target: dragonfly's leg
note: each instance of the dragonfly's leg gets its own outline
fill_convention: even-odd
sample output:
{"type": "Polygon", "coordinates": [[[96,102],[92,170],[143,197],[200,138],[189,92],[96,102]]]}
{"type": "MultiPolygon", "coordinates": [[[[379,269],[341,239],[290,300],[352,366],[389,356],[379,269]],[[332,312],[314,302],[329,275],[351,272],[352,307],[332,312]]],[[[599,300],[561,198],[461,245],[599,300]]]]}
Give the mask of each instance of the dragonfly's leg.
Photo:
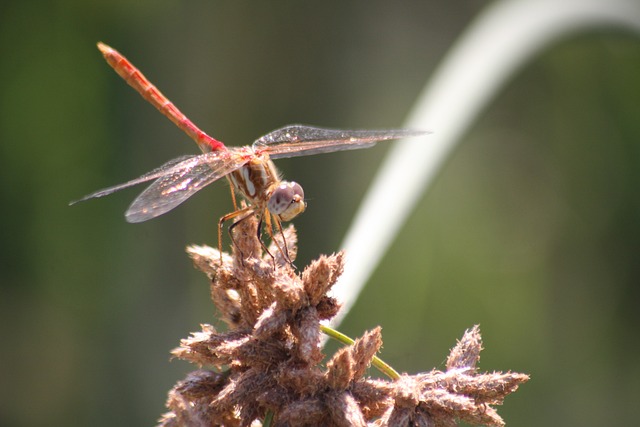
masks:
{"type": "Polygon", "coordinates": [[[267,232],[274,243],[284,258],[286,262],[293,266],[293,263],[290,258],[286,241],[281,223],[281,221],[275,216],[273,216],[273,223],[274,221],[279,232],[283,239],[283,246],[282,248],[275,237],[274,239],[273,229],[271,221],[271,215],[268,211],[266,214],[267,232]]]}
{"type": "Polygon", "coordinates": [[[218,248],[220,255],[221,266],[222,264],[222,230],[224,222],[231,219],[235,218],[239,216],[243,216],[241,219],[233,223],[229,228],[229,232],[233,245],[235,245],[235,242],[231,233],[231,229],[240,222],[248,217],[256,211],[252,206],[247,206],[247,207],[240,209],[225,215],[219,219],[217,232],[218,236],[218,248]]]}
{"type": "Polygon", "coordinates": [[[230,190],[233,204],[234,208],[234,210],[238,210],[235,194],[234,188],[233,184],[231,185],[230,186],[230,190]]]}
{"type": "Polygon", "coordinates": [[[233,182],[227,174],[227,181],[228,181],[231,194],[231,196],[234,208],[234,211],[238,211],[238,209],[235,194],[234,186],[233,182]]]}
{"type": "Polygon", "coordinates": [[[281,235],[283,239],[284,254],[283,252],[283,254],[288,263],[293,267],[295,267],[290,257],[286,240],[283,230],[282,224],[280,220],[276,219],[275,223],[276,223],[278,230],[278,231],[281,235]]]}
{"type": "MultiPolygon", "coordinates": [[[[274,267],[274,271],[276,267],[276,263],[274,255],[270,252],[264,243],[262,239],[262,232],[263,218],[265,217],[265,212],[267,220],[266,221],[268,225],[269,223],[269,215],[270,215],[268,211],[266,211],[261,215],[258,223],[257,232],[257,237],[263,249],[272,259],[274,267]]],[[[270,228],[269,225],[268,228],[270,228]]]]}

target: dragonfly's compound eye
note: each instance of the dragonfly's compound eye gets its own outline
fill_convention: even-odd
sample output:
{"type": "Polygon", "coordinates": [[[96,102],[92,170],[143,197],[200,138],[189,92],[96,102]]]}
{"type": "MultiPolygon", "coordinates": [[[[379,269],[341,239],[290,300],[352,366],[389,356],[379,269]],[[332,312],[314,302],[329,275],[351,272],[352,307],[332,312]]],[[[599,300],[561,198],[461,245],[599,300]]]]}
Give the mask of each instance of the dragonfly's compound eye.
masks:
{"type": "Polygon", "coordinates": [[[295,217],[306,209],[306,204],[304,201],[304,193],[302,188],[298,183],[282,181],[274,191],[267,203],[267,207],[269,211],[283,221],[289,221],[295,217]]]}

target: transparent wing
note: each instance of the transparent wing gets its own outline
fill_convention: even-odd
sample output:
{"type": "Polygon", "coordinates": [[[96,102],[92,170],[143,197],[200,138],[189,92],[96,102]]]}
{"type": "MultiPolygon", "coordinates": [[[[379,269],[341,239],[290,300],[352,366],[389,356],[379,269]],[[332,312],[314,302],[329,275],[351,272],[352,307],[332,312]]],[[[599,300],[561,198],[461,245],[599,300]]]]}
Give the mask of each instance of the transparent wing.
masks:
{"type": "Polygon", "coordinates": [[[221,152],[216,151],[200,155],[178,164],[168,170],[137,197],[125,213],[126,221],[133,223],[142,222],[154,218],[167,212],[178,206],[202,188],[239,168],[247,161],[246,157],[239,154],[232,154],[228,151],[221,152]]]}
{"type": "Polygon", "coordinates": [[[102,197],[123,189],[158,178],[168,173],[174,167],[184,161],[198,157],[197,155],[186,155],[171,160],[159,167],[133,180],[114,186],[99,190],[69,203],[71,205],[94,198],[102,197]]]}
{"type": "Polygon", "coordinates": [[[273,159],[301,156],[338,151],[366,148],[373,146],[376,142],[424,135],[428,132],[403,129],[381,130],[341,130],[313,127],[301,125],[289,125],[266,134],[254,142],[253,150],[265,152],[273,159]]]}

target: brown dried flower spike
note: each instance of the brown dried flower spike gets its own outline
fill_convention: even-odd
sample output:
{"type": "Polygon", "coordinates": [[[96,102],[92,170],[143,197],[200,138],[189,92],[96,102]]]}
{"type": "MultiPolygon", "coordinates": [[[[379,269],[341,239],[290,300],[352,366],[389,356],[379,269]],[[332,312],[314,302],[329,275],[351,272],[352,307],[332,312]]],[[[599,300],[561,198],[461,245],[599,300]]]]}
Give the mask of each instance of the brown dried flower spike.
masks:
{"type": "MultiPolygon", "coordinates": [[[[167,405],[170,411],[161,417],[160,426],[250,426],[256,422],[276,426],[454,426],[458,420],[489,426],[502,426],[503,422],[491,405],[497,405],[530,377],[516,373],[479,374],[476,370],[482,343],[477,326],[467,331],[449,355],[446,372],[435,371],[414,375],[397,375],[390,367],[391,380],[371,379],[366,374],[375,357],[382,344],[380,328],[367,332],[352,344],[341,349],[322,367],[321,334],[320,320],[330,320],[337,312],[340,304],[327,294],[343,270],[343,254],[322,256],[298,274],[272,243],[270,250],[276,259],[264,253],[256,235],[257,221],[251,217],[234,228],[234,248],[231,256],[208,247],[192,246],[187,249],[197,267],[211,278],[211,297],[229,330],[221,333],[209,325],[202,325],[202,331],[194,333],[172,352],[174,356],[208,368],[192,372],[169,392],[167,405]]],[[[292,225],[283,231],[291,259],[295,259],[297,238],[292,225]]]]}

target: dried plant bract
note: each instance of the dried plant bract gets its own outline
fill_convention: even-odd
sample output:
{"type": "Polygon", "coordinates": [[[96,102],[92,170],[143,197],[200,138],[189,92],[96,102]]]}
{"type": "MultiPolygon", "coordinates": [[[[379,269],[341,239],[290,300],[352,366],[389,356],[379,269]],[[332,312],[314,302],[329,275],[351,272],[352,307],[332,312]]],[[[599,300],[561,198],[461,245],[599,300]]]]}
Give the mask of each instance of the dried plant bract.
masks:
{"type": "MultiPolygon", "coordinates": [[[[264,253],[256,236],[257,221],[248,218],[234,228],[233,254],[221,254],[210,247],[192,246],[187,249],[197,267],[211,279],[211,297],[227,328],[223,332],[205,324],[171,352],[175,357],[197,364],[200,369],[189,374],[170,391],[167,403],[169,410],[160,420],[160,426],[243,426],[260,425],[266,419],[275,426],[456,426],[458,421],[479,425],[500,426],[505,424],[493,407],[529,379],[527,375],[508,372],[479,373],[477,364],[483,347],[478,326],[467,331],[450,353],[444,371],[433,371],[386,380],[368,377],[368,369],[382,344],[380,327],[365,333],[351,345],[342,348],[323,363],[320,322],[331,319],[338,311],[339,303],[327,294],[343,271],[343,253],[319,257],[300,273],[288,263],[278,247],[285,247],[282,237],[264,253]]],[[[296,252],[296,235],[292,225],[283,230],[289,257],[294,260],[296,252]]]]}

